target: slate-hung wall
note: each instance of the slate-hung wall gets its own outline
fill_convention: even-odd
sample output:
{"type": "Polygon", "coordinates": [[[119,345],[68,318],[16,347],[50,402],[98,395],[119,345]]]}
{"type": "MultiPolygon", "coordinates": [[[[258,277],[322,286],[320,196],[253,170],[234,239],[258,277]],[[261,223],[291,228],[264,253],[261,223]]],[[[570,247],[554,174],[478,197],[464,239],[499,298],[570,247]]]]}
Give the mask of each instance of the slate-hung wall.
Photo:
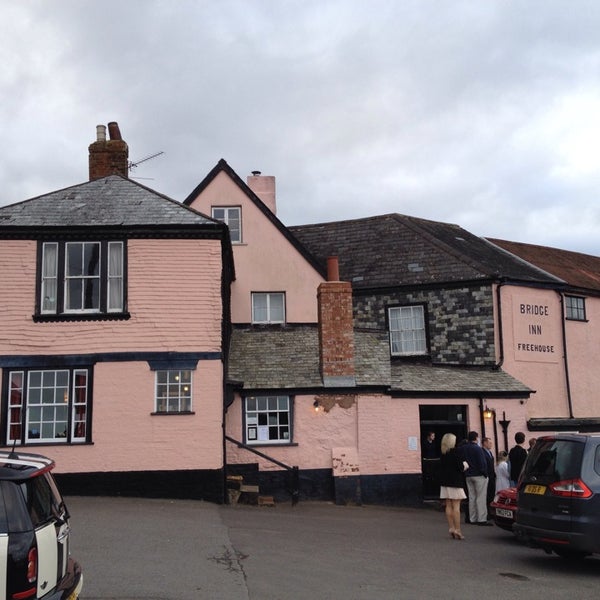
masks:
{"type": "Polygon", "coordinates": [[[425,304],[431,359],[434,363],[489,365],[495,363],[493,300],[492,287],[485,285],[469,287],[389,292],[385,294],[355,293],[354,317],[356,328],[388,330],[388,307],[415,304],[425,304]]]}

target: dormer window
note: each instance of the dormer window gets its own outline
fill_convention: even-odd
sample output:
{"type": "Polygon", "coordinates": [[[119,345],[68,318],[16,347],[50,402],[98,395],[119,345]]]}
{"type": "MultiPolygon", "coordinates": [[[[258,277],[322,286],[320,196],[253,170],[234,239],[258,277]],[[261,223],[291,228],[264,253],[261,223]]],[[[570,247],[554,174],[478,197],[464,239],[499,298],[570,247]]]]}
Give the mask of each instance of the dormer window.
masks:
{"type": "Polygon", "coordinates": [[[230,238],[232,243],[242,243],[241,228],[241,207],[229,207],[225,206],[223,207],[212,207],[212,217],[215,219],[224,223],[228,226],[230,233],[230,238]]]}
{"type": "Polygon", "coordinates": [[[68,242],[44,242],[41,246],[38,310],[37,315],[94,315],[100,313],[123,313],[125,292],[124,243],[120,241],[70,241],[68,242]]]}

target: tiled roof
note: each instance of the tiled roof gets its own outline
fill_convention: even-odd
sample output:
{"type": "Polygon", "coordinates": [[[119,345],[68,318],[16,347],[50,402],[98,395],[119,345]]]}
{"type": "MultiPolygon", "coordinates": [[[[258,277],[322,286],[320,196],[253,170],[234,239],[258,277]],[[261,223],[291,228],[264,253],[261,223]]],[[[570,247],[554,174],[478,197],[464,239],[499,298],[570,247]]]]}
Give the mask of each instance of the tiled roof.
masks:
{"type": "Polygon", "coordinates": [[[528,262],[560,278],[573,287],[600,292],[600,257],[553,248],[489,238],[489,241],[528,262]]]}
{"type": "MultiPolygon", "coordinates": [[[[272,389],[323,388],[323,383],[320,375],[319,361],[318,328],[314,325],[298,325],[279,328],[236,327],[233,331],[231,347],[228,380],[243,382],[244,389],[272,389]]],[[[355,365],[356,385],[391,388],[392,393],[452,393],[470,395],[486,394],[527,396],[531,390],[503,371],[490,368],[442,367],[425,364],[390,363],[389,342],[385,333],[357,331],[355,335],[355,365]]]]}
{"type": "Polygon", "coordinates": [[[557,282],[555,278],[520,260],[456,225],[437,222],[396,214],[385,215],[353,220],[292,227],[288,228],[323,266],[329,256],[338,256],[341,279],[352,282],[354,289],[377,287],[447,283],[505,277],[522,281],[557,282]]]}
{"type": "Polygon", "coordinates": [[[142,226],[155,227],[168,226],[210,225],[221,226],[217,222],[180,203],[128,179],[115,175],[87,182],[0,208],[0,228],[21,227],[119,227],[142,226]]]}
{"type": "Polygon", "coordinates": [[[483,395],[487,394],[502,395],[520,395],[527,396],[532,390],[519,381],[500,369],[477,367],[451,367],[433,366],[429,364],[411,364],[397,362],[392,364],[392,388],[394,392],[412,393],[424,393],[441,392],[447,394],[483,395]]]}

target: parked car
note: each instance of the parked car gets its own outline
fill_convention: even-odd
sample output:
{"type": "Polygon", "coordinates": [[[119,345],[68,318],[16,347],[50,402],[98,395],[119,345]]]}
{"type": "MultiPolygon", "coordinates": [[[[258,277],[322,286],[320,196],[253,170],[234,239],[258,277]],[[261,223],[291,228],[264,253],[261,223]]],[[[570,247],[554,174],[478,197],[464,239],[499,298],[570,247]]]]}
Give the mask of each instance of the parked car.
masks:
{"type": "Polygon", "coordinates": [[[69,552],[69,537],[70,531],[69,514],[51,472],[55,465],[51,459],[34,454],[0,451],[0,562],[0,600],[22,599],[27,600],[77,600],[84,582],[80,565],[71,558],[69,552]]]}
{"type": "Polygon", "coordinates": [[[538,438],[526,461],[518,483],[518,511],[514,531],[521,538],[549,552],[553,551],[563,557],[580,557],[600,552],[600,434],[559,434],[538,438]]]}
{"type": "Polygon", "coordinates": [[[498,492],[495,496],[491,506],[493,512],[492,516],[495,524],[501,528],[512,532],[517,512],[517,487],[509,487],[498,492]]]}

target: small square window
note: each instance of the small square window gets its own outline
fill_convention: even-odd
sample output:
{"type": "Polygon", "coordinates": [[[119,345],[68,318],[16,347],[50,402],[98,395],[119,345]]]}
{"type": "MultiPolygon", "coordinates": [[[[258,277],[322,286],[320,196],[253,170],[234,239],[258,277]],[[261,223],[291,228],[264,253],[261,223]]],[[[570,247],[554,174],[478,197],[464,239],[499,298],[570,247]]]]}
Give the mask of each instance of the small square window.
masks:
{"type": "Polygon", "coordinates": [[[573,296],[565,296],[566,318],[571,320],[586,321],[585,302],[585,298],[573,296]]]}
{"type": "Polygon", "coordinates": [[[245,402],[245,431],[247,443],[264,444],[286,444],[291,442],[291,405],[289,396],[261,396],[257,397],[246,397],[245,402]]]}
{"type": "Polygon", "coordinates": [[[280,324],[285,322],[285,294],[280,292],[260,293],[252,293],[252,322],[255,324],[280,324]]]}
{"type": "Polygon", "coordinates": [[[192,379],[190,370],[158,370],[156,374],[155,412],[160,413],[187,413],[192,411],[192,379]]]}

